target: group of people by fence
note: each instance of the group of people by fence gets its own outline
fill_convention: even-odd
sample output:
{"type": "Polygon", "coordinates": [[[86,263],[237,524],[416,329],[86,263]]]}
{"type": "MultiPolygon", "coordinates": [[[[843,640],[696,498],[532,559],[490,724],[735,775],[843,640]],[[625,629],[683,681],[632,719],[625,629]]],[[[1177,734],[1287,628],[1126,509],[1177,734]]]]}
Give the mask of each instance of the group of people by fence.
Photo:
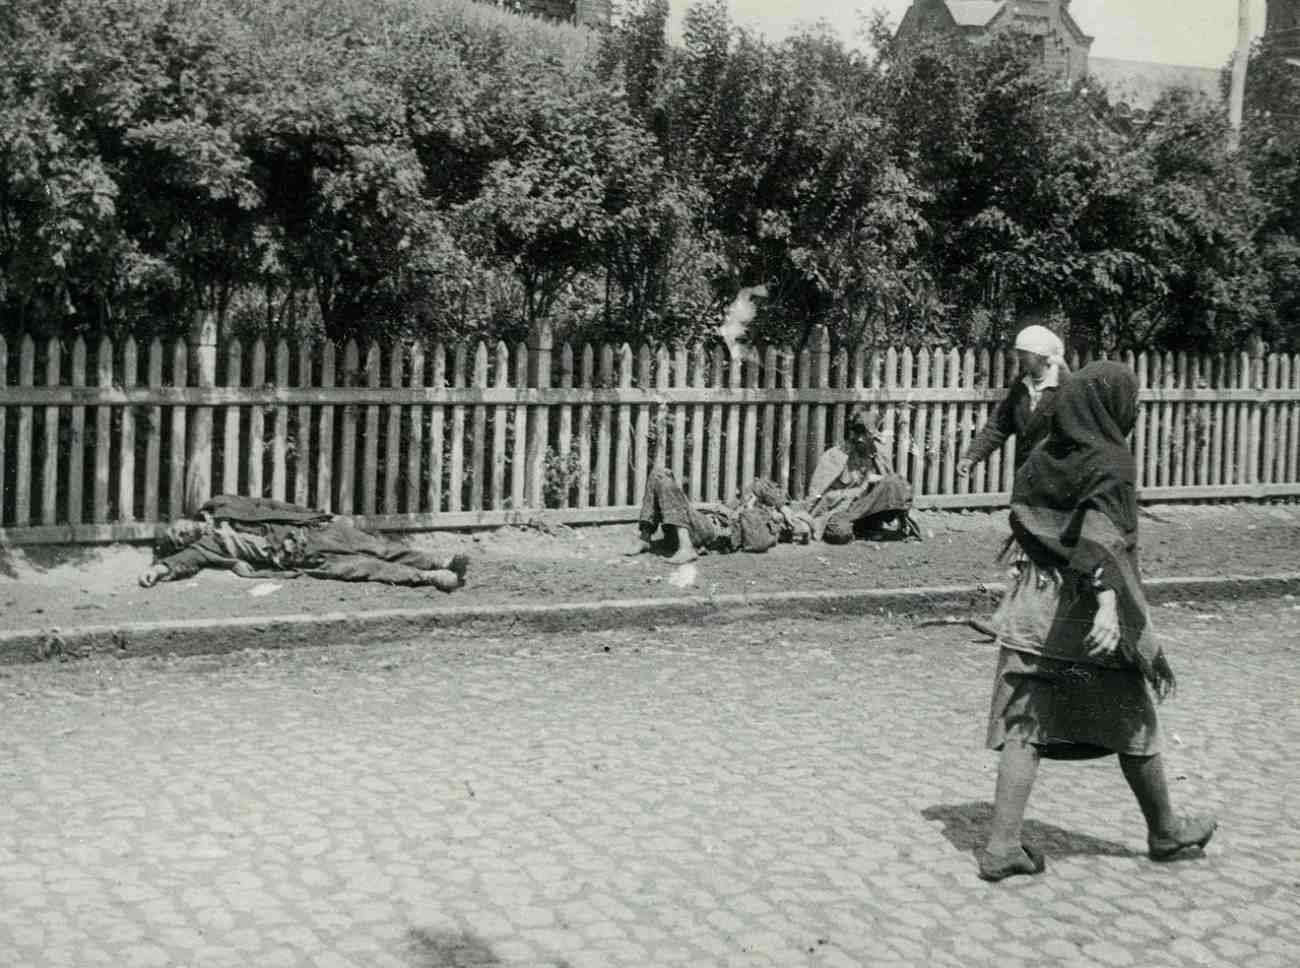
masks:
{"type": "MultiPolygon", "coordinates": [[[[1127,442],[1136,420],[1138,382],[1130,367],[1102,360],[1069,373],[1060,339],[1044,326],[1029,326],[1016,336],[1021,376],[963,455],[957,471],[964,476],[1014,434],[1017,444],[1009,535],[1002,550],[1010,578],[993,623],[999,648],[986,744],[1000,755],[993,818],[986,845],[976,852],[980,876],[989,881],[1043,872],[1046,858],[1020,838],[1024,812],[1042,759],[1085,759],[1115,754],[1147,824],[1149,857],[1162,862],[1206,845],[1217,828],[1213,817],[1175,815],[1167,788],[1157,705],[1175,689],[1172,665],[1151,631],[1138,563],[1138,517],[1135,462],[1127,442]]],[[[802,499],[793,501],[779,483],[759,478],[728,502],[692,503],[670,470],[657,469],[646,480],[634,554],[653,552],[662,528],[673,565],[694,561],[701,553],[764,552],[780,541],[844,543],[858,537],[920,538],[910,514],[912,487],[892,469],[872,410],[859,410],[847,423],[845,440],[822,454],[802,499]]],[[[454,590],[465,584],[469,563],[465,556],[420,553],[362,531],[326,512],[258,498],[222,496],[206,503],[198,519],[178,521],[160,537],[155,564],[140,579],[145,586],[190,575],[202,567],[228,568],[250,578],[272,571],[351,581],[364,580],[454,590]]]]}

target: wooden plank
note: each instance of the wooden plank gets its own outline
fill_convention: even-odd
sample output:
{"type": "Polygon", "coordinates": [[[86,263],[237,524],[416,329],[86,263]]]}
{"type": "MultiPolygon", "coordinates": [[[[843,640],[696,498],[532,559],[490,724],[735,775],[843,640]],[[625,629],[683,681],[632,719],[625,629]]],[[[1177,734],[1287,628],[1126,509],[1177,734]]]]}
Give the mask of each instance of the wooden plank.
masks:
{"type": "MultiPolygon", "coordinates": [[[[946,411],[943,442],[944,446],[942,493],[953,494],[957,492],[955,471],[958,454],[958,444],[961,434],[957,403],[949,403],[946,411]]],[[[960,387],[963,374],[961,353],[955,349],[951,349],[946,362],[947,386],[953,388],[960,387]]]]}
{"type": "MultiPolygon", "coordinates": [[[[1300,403],[1287,403],[1289,418],[1287,469],[1286,481],[1291,482],[1300,482],[1300,403]]],[[[1290,360],[1290,376],[1289,387],[1293,390],[1300,390],[1300,354],[1294,354],[1290,360]]]]}
{"type": "MultiPolygon", "coordinates": [[[[161,474],[160,464],[162,431],[162,408],[156,406],[147,410],[146,436],[144,449],[145,469],[143,508],[143,520],[148,521],[159,521],[159,489],[161,474]]],[[[162,386],[163,362],[163,348],[161,340],[155,336],[150,345],[147,378],[149,387],[158,387],[162,386]]]]}
{"type": "MultiPolygon", "coordinates": [[[[737,497],[742,484],[739,471],[741,423],[740,404],[724,405],[726,415],[725,462],[723,470],[721,500],[730,501],[737,497]]],[[[729,348],[723,347],[718,350],[718,357],[725,361],[727,386],[731,389],[738,390],[742,385],[742,357],[738,354],[732,354],[729,348]]]]}
{"type": "MultiPolygon", "coordinates": [[[[1187,431],[1189,406],[1180,402],[1173,403],[1174,435],[1173,449],[1175,456],[1171,484],[1176,487],[1182,487],[1190,477],[1189,470],[1190,455],[1187,431]]],[[[1175,387],[1186,388],[1189,380],[1187,365],[1187,355],[1185,351],[1181,351],[1175,355],[1175,387]]]]}
{"type": "MultiPolygon", "coordinates": [[[[317,438],[316,492],[315,507],[332,512],[337,506],[334,498],[333,481],[334,409],[329,406],[321,406],[320,411],[317,438]]],[[[319,386],[323,388],[333,387],[335,380],[335,348],[332,342],[326,341],[322,347],[322,353],[319,386]]]]}
{"type": "MultiPolygon", "coordinates": [[[[545,463],[550,446],[550,406],[535,405],[530,408],[527,461],[529,505],[541,509],[544,505],[545,463]]],[[[549,322],[543,321],[533,334],[533,344],[530,348],[529,386],[549,391],[552,381],[553,330],[549,322]]]]}
{"type": "MultiPolygon", "coordinates": [[[[1226,405],[1214,404],[1210,406],[1212,411],[1211,450],[1211,471],[1207,484],[1213,485],[1227,484],[1225,443],[1226,439],[1227,409],[1226,405]]],[[[1231,384],[1226,364],[1226,358],[1222,353],[1212,359],[1213,375],[1213,385],[1217,387],[1226,387],[1231,384]]]]}
{"type": "MultiPolygon", "coordinates": [[[[649,471],[650,452],[649,447],[652,422],[651,404],[643,404],[634,408],[634,460],[632,477],[633,483],[632,494],[637,497],[642,493],[649,471]]],[[[648,345],[642,344],[636,359],[636,384],[644,389],[653,385],[653,353],[648,345]]]]}
{"type": "MultiPolygon", "coordinates": [[[[355,494],[358,475],[356,452],[357,425],[359,418],[359,405],[349,403],[338,410],[339,430],[341,435],[340,450],[340,462],[336,470],[338,500],[337,507],[338,512],[349,516],[357,513],[355,494]]],[[[355,339],[350,339],[345,346],[343,362],[343,381],[350,385],[360,384],[360,357],[358,344],[355,339]]]]}
{"type": "MultiPolygon", "coordinates": [[[[1237,471],[1236,484],[1253,484],[1255,475],[1251,462],[1252,419],[1255,407],[1252,403],[1237,404],[1237,436],[1236,461],[1237,471]]],[[[1248,352],[1242,350],[1237,357],[1238,387],[1251,387],[1253,383],[1253,369],[1252,360],[1248,352]]]]}
{"type": "MultiPolygon", "coordinates": [[[[933,489],[928,488],[930,466],[933,462],[931,431],[929,418],[931,408],[930,404],[920,404],[916,409],[914,426],[913,469],[911,476],[914,500],[926,493],[933,493],[933,489]]],[[[923,346],[918,352],[916,362],[917,384],[926,387],[932,385],[933,372],[932,361],[928,348],[923,346]]]]}
{"type": "MultiPolygon", "coordinates": [[[[571,492],[573,488],[573,482],[570,477],[573,449],[573,406],[565,404],[561,406],[558,413],[556,451],[559,461],[562,484],[557,495],[559,508],[567,508],[571,506],[571,492]]],[[[561,389],[573,388],[575,359],[571,344],[567,340],[561,348],[559,360],[559,379],[561,389]]]]}
{"type": "MultiPolygon", "coordinates": [[[[45,407],[43,418],[43,447],[41,475],[41,505],[40,524],[51,525],[56,521],[59,447],[59,407],[45,407]]],[[[47,340],[45,384],[49,386],[59,386],[61,381],[62,344],[58,337],[47,340]]]]}
{"type": "MultiPolygon", "coordinates": [[[[1278,478],[1275,467],[1277,450],[1275,438],[1278,430],[1277,409],[1274,405],[1264,405],[1262,429],[1260,474],[1259,482],[1267,484],[1275,482],[1278,478]]],[[[1279,370],[1277,354],[1269,354],[1263,367],[1264,387],[1271,388],[1277,385],[1279,370]]]]}
{"type": "MultiPolygon", "coordinates": [[[[399,489],[399,478],[401,473],[402,427],[403,408],[397,405],[388,405],[386,413],[386,430],[384,439],[385,467],[383,493],[383,505],[384,513],[392,514],[399,513],[398,497],[399,489]]],[[[395,339],[392,344],[389,362],[388,383],[390,388],[399,389],[403,387],[403,374],[407,347],[401,339],[395,339]]]]}
{"type": "MultiPolygon", "coordinates": [[[[586,509],[591,503],[592,475],[593,469],[593,406],[584,404],[578,407],[578,452],[577,507],[586,509]]],[[[581,354],[580,385],[585,388],[592,388],[595,374],[595,354],[591,344],[585,344],[581,354]]]]}
{"type": "MultiPolygon", "coordinates": [[[[992,376],[992,357],[990,351],[986,346],[979,349],[976,378],[985,390],[993,389],[992,376]]],[[[981,461],[972,470],[971,487],[970,494],[985,494],[988,486],[988,474],[987,461],[981,461]]],[[[990,408],[988,403],[980,401],[976,405],[974,422],[977,428],[983,428],[989,420],[990,408]]]]}
{"type": "MultiPolygon", "coordinates": [[[[758,459],[758,476],[775,478],[774,462],[776,435],[776,405],[766,404],[762,406],[761,434],[758,459]]],[[[763,387],[774,390],[777,384],[778,366],[778,355],[775,347],[768,345],[763,350],[763,387]]],[[[782,487],[786,487],[786,482],[780,481],[782,487]]]]}
{"type": "MultiPolygon", "coordinates": [[[[434,405],[430,415],[430,469],[427,483],[426,504],[429,512],[436,514],[443,510],[444,430],[445,411],[442,406],[434,405]]],[[[443,343],[439,342],[434,345],[432,352],[430,386],[440,389],[446,385],[446,349],[443,343]]]]}
{"type": "MultiPolygon", "coordinates": [[[[973,438],[974,408],[970,403],[959,403],[956,430],[957,453],[956,459],[967,453],[973,438]]],[[[975,377],[975,354],[973,348],[967,348],[962,355],[959,367],[953,367],[949,374],[955,379],[959,379],[962,386],[969,387],[973,385],[975,377]]],[[[956,477],[953,492],[961,495],[970,494],[972,482],[969,472],[965,477],[956,477]]]]}
{"type": "MultiPolygon", "coordinates": [[[[714,403],[749,405],[777,403],[826,407],[839,402],[855,405],[909,405],[999,401],[1007,390],[915,386],[907,389],[823,388],[698,388],[641,389],[635,388],[562,389],[445,387],[441,390],[432,389],[347,387],[278,389],[269,385],[260,388],[246,387],[133,388],[9,387],[0,392],[0,405],[9,406],[188,406],[192,407],[313,405],[336,406],[439,405],[443,406],[512,405],[551,407],[588,403],[639,406],[667,401],[675,404],[714,403]]],[[[1221,391],[1151,388],[1141,392],[1138,401],[1151,404],[1169,401],[1197,403],[1271,403],[1300,401],[1300,390],[1232,388],[1221,391]]]]}
{"type": "MultiPolygon", "coordinates": [[[[489,472],[489,457],[487,453],[487,406],[481,405],[473,408],[469,465],[470,469],[470,483],[469,510],[480,510],[487,507],[484,482],[489,472]]],[[[475,348],[472,383],[476,386],[488,386],[488,349],[486,343],[480,339],[475,348]]]]}
{"type": "MultiPolygon", "coordinates": [[[[286,501],[288,494],[287,458],[289,426],[289,411],[287,407],[282,406],[276,408],[273,415],[274,425],[271,447],[271,496],[273,500],[286,501]]],[[[274,356],[274,383],[278,386],[287,386],[290,379],[290,351],[286,340],[282,338],[277,341],[274,356]]]]}
{"type": "MultiPolygon", "coordinates": [[[[597,442],[594,506],[599,507],[609,506],[611,502],[611,456],[614,444],[613,433],[612,407],[607,402],[599,407],[598,422],[599,435],[597,442]]],[[[616,380],[613,347],[606,343],[600,349],[600,386],[612,386],[616,380]]]]}
{"type": "MultiPolygon", "coordinates": [[[[865,349],[860,346],[851,356],[846,346],[842,347],[834,356],[831,368],[831,387],[839,389],[849,389],[862,387],[863,367],[865,363],[865,349]]],[[[846,439],[846,427],[853,405],[846,403],[836,403],[831,406],[831,423],[828,429],[828,442],[838,444],[846,439]]]]}
{"type": "MultiPolygon", "coordinates": [[[[1146,468],[1148,448],[1148,426],[1150,422],[1150,408],[1139,403],[1137,408],[1136,425],[1134,433],[1134,455],[1136,475],[1136,487],[1141,488],[1151,481],[1146,468]]],[[[1149,360],[1146,352],[1140,352],[1137,358],[1135,371],[1138,383],[1139,391],[1148,385],[1149,375],[1149,360]]]]}
{"type": "MultiPolygon", "coordinates": [[[[239,470],[242,453],[240,445],[240,408],[232,404],[223,408],[223,428],[224,432],[222,460],[222,493],[232,495],[239,494],[239,470]]],[[[242,347],[239,340],[232,340],[227,349],[227,363],[225,387],[242,387],[242,347]]]]}
{"type": "MultiPolygon", "coordinates": [[[[118,493],[118,519],[127,522],[137,519],[134,510],[135,486],[135,442],[136,414],[134,408],[123,408],[121,415],[121,448],[119,456],[118,493]]],[[[129,387],[134,386],[137,380],[137,348],[134,340],[128,337],[123,348],[123,372],[122,385],[129,387]]]]}
{"type": "MultiPolygon", "coordinates": [[[[614,477],[614,503],[618,505],[628,504],[628,480],[632,458],[633,428],[631,407],[625,403],[618,407],[618,432],[616,458],[612,470],[614,477]]],[[[625,343],[618,350],[619,374],[619,386],[626,388],[632,385],[634,356],[629,344],[625,343]]]]}
{"type": "MultiPolygon", "coordinates": [[[[1210,481],[1211,441],[1211,426],[1212,416],[1210,404],[1197,404],[1196,442],[1197,470],[1195,478],[1184,483],[1188,484],[1207,485],[1210,481]]],[[[1197,386],[1208,386],[1213,378],[1211,357],[1204,355],[1196,355],[1195,360],[1197,386]]]]}
{"type": "MultiPolygon", "coordinates": [[[[792,480],[794,407],[790,405],[781,405],[777,412],[777,442],[775,455],[777,466],[777,481],[793,497],[798,498],[803,496],[807,481],[792,480]]],[[[795,381],[795,353],[781,347],[777,352],[778,365],[777,370],[782,388],[789,390],[795,381]]]]}
{"type": "MultiPolygon", "coordinates": [[[[912,467],[912,457],[916,449],[913,433],[913,406],[904,406],[899,409],[897,425],[897,438],[895,442],[895,470],[911,483],[917,479],[912,467]]],[[[908,390],[913,386],[915,366],[914,355],[910,347],[905,347],[899,358],[898,386],[908,390]]]]}
{"type": "MultiPolygon", "coordinates": [[[[708,443],[708,462],[705,468],[705,486],[704,499],[709,502],[719,501],[722,488],[723,421],[724,411],[720,393],[715,393],[715,401],[709,408],[708,443]]],[[[710,385],[716,391],[725,386],[725,347],[715,347],[710,354],[710,385]]]]}
{"type": "MultiPolygon", "coordinates": [[[[528,507],[527,488],[527,449],[529,412],[526,406],[521,405],[514,408],[515,418],[511,450],[512,462],[511,497],[511,509],[519,509],[528,507]]],[[[526,386],[529,378],[529,356],[526,344],[518,343],[515,350],[514,363],[515,387],[526,386]]]]}
{"type": "MultiPolygon", "coordinates": [[[[407,453],[405,504],[406,513],[419,513],[421,509],[424,444],[425,408],[417,404],[406,407],[409,432],[409,445],[407,453]]],[[[423,388],[426,378],[425,365],[426,361],[424,342],[417,339],[410,349],[410,388],[423,388]]]]}
{"type": "MultiPolygon", "coordinates": [[[[688,436],[688,425],[687,412],[684,406],[675,404],[671,406],[672,460],[671,469],[675,480],[682,484],[686,479],[686,444],[688,436]]],[[[689,355],[686,346],[679,344],[674,351],[672,386],[677,387],[685,387],[689,382],[689,355]]]]}
{"type": "MultiPolygon", "coordinates": [[[[812,367],[811,372],[815,388],[821,390],[830,387],[830,345],[827,327],[819,325],[814,330],[812,367]]],[[[827,406],[818,403],[811,406],[810,423],[811,440],[808,450],[808,476],[811,477],[811,471],[827,448],[827,406]]]]}
{"type": "MultiPolygon", "coordinates": [[[[766,469],[760,469],[757,460],[757,456],[758,405],[747,405],[744,409],[743,419],[744,423],[743,438],[741,448],[741,466],[739,478],[742,488],[746,487],[759,476],[767,477],[766,469]]],[[[760,382],[760,361],[757,349],[748,345],[744,351],[744,383],[747,388],[757,388],[760,382]]]]}
{"type": "MultiPolygon", "coordinates": [[[[197,405],[189,413],[188,454],[182,511],[186,514],[195,514],[200,506],[212,495],[214,467],[214,410],[212,405],[197,405]]],[[[191,330],[191,358],[195,371],[195,386],[207,391],[215,387],[218,349],[217,345],[218,329],[215,315],[207,311],[199,316],[191,330]]]]}
{"type": "MultiPolygon", "coordinates": [[[[1254,484],[1260,482],[1260,450],[1263,436],[1262,415],[1264,404],[1258,399],[1247,404],[1247,439],[1248,445],[1245,452],[1246,465],[1248,469],[1247,483],[1254,484]]],[[[1246,354],[1246,358],[1249,362],[1249,386],[1253,389],[1261,388],[1263,384],[1263,357],[1246,354]]]]}
{"type": "MultiPolygon", "coordinates": [[[[21,406],[17,412],[15,451],[16,460],[15,471],[15,511],[14,520],[16,528],[31,525],[31,497],[33,410],[31,406],[21,406]]],[[[20,343],[19,368],[19,386],[30,386],[34,384],[35,346],[31,335],[25,335],[20,343]]]]}
{"type": "MultiPolygon", "coordinates": [[[[1013,488],[1017,452],[1020,446],[1017,435],[1013,435],[1008,441],[1004,447],[1001,465],[1000,484],[997,490],[1010,492],[1013,488]]],[[[1007,382],[1012,384],[1021,378],[1018,355],[1012,350],[1007,350],[1000,354],[1003,360],[1004,370],[1008,375],[1007,382]]]]}
{"type": "MultiPolygon", "coordinates": [[[[246,471],[247,477],[246,494],[256,497],[264,496],[263,485],[265,454],[265,429],[264,424],[265,408],[253,405],[249,410],[249,422],[246,471]]],[[[259,337],[254,343],[250,365],[249,384],[254,387],[260,387],[266,384],[266,350],[265,341],[259,337]]]]}
{"type": "MultiPolygon", "coordinates": [[[[790,492],[793,498],[800,499],[806,493],[810,477],[809,456],[811,422],[810,403],[802,402],[795,408],[795,428],[793,461],[794,485],[790,492]]],[[[806,344],[797,351],[796,386],[801,389],[813,387],[815,361],[811,346],[806,344]]]]}
{"type": "MultiPolygon", "coordinates": [[[[109,522],[109,500],[111,445],[111,409],[103,405],[96,407],[95,420],[96,431],[94,481],[92,500],[92,524],[105,524],[109,522]]],[[[102,387],[110,385],[113,380],[113,344],[106,334],[101,339],[97,348],[96,368],[97,372],[97,384],[102,387]]],[[[201,453],[210,457],[210,444],[201,453]]],[[[200,479],[205,483],[208,479],[205,473],[200,479]]]]}
{"type": "MultiPolygon", "coordinates": [[[[703,501],[705,490],[703,451],[706,436],[705,407],[697,403],[692,410],[691,433],[692,439],[690,473],[689,479],[685,484],[688,495],[693,502],[703,501]]],[[[691,386],[703,389],[706,385],[706,372],[708,364],[707,352],[703,344],[696,344],[692,352],[691,386]]]]}
{"type": "MultiPolygon", "coordinates": [[[[321,508],[327,506],[318,493],[314,501],[310,500],[311,452],[313,415],[310,407],[304,405],[297,407],[293,457],[294,477],[294,502],[300,505],[321,508]]],[[[299,345],[297,382],[300,387],[307,388],[313,387],[315,380],[312,346],[304,342],[299,345]]],[[[319,430],[317,436],[317,447],[319,451],[319,430]]]]}
{"type": "MultiPolygon", "coordinates": [[[[380,479],[380,408],[372,406],[365,408],[365,444],[360,468],[352,468],[351,476],[354,481],[354,503],[356,503],[356,489],[360,490],[361,513],[368,516],[374,515],[378,506],[378,483],[380,479]]],[[[365,385],[377,389],[382,381],[382,352],[377,340],[370,340],[370,345],[365,352],[365,385]]]]}
{"type": "MultiPolygon", "coordinates": [[[[1160,439],[1159,462],[1157,468],[1157,486],[1167,487],[1172,485],[1172,470],[1178,459],[1174,446],[1174,415],[1171,402],[1159,403],[1160,439]]],[[[1175,359],[1173,353],[1167,351],[1161,359],[1160,374],[1160,383],[1167,389],[1173,389],[1175,380],[1175,359]]]]}
{"type": "MultiPolygon", "coordinates": [[[[170,411],[171,427],[171,438],[169,480],[168,519],[180,518],[184,513],[187,443],[187,433],[188,413],[186,407],[171,407],[170,411]]],[[[173,347],[172,356],[172,385],[183,388],[188,382],[188,348],[184,339],[178,339],[173,347]]]]}
{"type": "MultiPolygon", "coordinates": [[[[447,501],[447,510],[453,512],[462,510],[464,497],[464,455],[466,416],[466,406],[458,405],[452,408],[450,433],[449,474],[447,501]]],[[[462,387],[468,384],[469,353],[466,343],[463,339],[456,344],[453,354],[452,386],[462,387]]],[[[521,344],[520,352],[521,358],[526,352],[521,344]]],[[[516,503],[515,507],[524,506],[516,503]]]]}
{"type": "MultiPolygon", "coordinates": [[[[493,412],[493,442],[491,496],[493,509],[502,510],[506,507],[507,497],[505,486],[505,472],[507,452],[508,408],[498,406],[493,412]]],[[[496,347],[494,370],[494,383],[500,387],[508,386],[510,374],[510,356],[507,344],[499,340],[496,347]]]]}
{"type": "MultiPolygon", "coordinates": [[[[83,520],[85,453],[86,440],[85,433],[85,407],[75,405],[71,408],[68,459],[67,523],[78,526],[83,520]]],[[[73,387],[86,385],[87,346],[84,339],[79,335],[73,343],[70,382],[73,387]]],[[[3,353],[0,351],[0,371],[4,366],[3,353]]],[[[0,445],[0,467],[3,467],[2,445],[0,445]]],[[[3,425],[0,421],[0,436],[3,436],[3,425]]],[[[184,453],[182,440],[181,449],[182,460],[184,453]]],[[[4,505],[0,499],[0,509],[4,505]]]]}
{"type": "MultiPolygon", "coordinates": [[[[668,465],[670,422],[669,405],[661,401],[655,405],[653,464],[657,469],[666,469],[668,465]]],[[[656,352],[655,361],[655,388],[658,394],[664,394],[670,388],[671,364],[670,354],[666,346],[661,345],[656,352]]]]}

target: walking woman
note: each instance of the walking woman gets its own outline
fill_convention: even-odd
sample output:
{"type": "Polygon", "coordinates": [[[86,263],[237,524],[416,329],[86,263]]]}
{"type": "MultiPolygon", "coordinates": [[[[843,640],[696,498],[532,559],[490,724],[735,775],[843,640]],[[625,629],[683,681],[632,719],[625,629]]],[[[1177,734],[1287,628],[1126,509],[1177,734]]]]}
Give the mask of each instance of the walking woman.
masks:
{"type": "Polygon", "coordinates": [[[996,408],[990,420],[976,435],[957,464],[957,474],[964,478],[974,466],[998,451],[1010,437],[1015,436],[1017,443],[1015,462],[1018,468],[1034,445],[1045,436],[1050,428],[1052,404],[1062,380],[1068,373],[1062,340],[1042,325],[1029,325],[1019,332],[1014,343],[1022,376],[996,408]]]}
{"type": "Polygon", "coordinates": [[[1043,871],[1044,858],[1021,842],[1022,819],[1041,759],[1083,759],[1114,754],[1147,822],[1149,857],[1164,861],[1191,847],[1204,847],[1217,828],[1212,817],[1179,818],[1173,814],[1166,783],[1156,705],[1175,688],[1174,674],[1149,628],[1146,603],[1138,571],[1135,465],[1126,441],[1136,417],[1137,380],[1130,369],[1104,360],[1082,368],[1064,385],[1056,403],[1049,436],[1034,448],[1016,474],[1011,513],[1013,567],[1008,590],[994,620],[1001,645],[986,744],[1001,753],[993,818],[987,845],[977,852],[980,874],[986,881],[1043,871]]]}

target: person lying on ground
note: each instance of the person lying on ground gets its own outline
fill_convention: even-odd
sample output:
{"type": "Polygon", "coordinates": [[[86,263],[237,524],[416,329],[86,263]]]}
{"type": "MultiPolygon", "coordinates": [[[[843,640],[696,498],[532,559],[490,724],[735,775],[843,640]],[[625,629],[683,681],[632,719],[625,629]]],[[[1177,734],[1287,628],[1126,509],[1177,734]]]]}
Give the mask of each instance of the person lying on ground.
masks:
{"type": "Polygon", "coordinates": [[[1022,821],[1041,758],[1069,760],[1118,755],[1120,768],[1147,823],[1149,858],[1160,862],[1207,844],[1218,826],[1212,816],[1177,817],[1171,804],[1161,751],[1162,739],[1156,704],[1175,688],[1174,673],[1150,626],[1138,561],[1138,523],[1134,461],[1126,439],[1135,424],[1137,381],[1132,371],[1116,362],[1097,362],[1080,369],[1060,391],[1049,435],[1033,449],[1016,474],[1012,496],[1012,577],[994,621],[1000,647],[987,731],[987,747],[1000,753],[993,817],[986,845],[975,852],[981,878],[992,881],[1044,871],[1043,854],[1022,842],[1022,821]]]}
{"type": "Polygon", "coordinates": [[[195,518],[179,519],[156,540],[154,564],[138,579],[143,587],[188,577],[205,568],[230,570],[242,577],[296,578],[300,575],[344,581],[367,581],[414,587],[431,586],[448,593],[464,585],[469,557],[414,550],[368,533],[327,512],[267,499],[222,495],[205,502],[195,518]]]}
{"type": "Polygon", "coordinates": [[[1008,439],[1014,437],[1016,441],[1014,467],[1019,468],[1036,443],[1046,437],[1050,429],[1053,405],[1062,380],[1070,374],[1064,358],[1064,345],[1057,335],[1042,325],[1029,325],[1018,333],[1014,344],[1022,376],[998,404],[990,420],[978,433],[958,462],[956,471],[964,479],[975,466],[1000,450],[1008,439]]]}
{"type": "Polygon", "coordinates": [[[639,523],[640,536],[637,545],[628,551],[629,556],[652,551],[654,536],[660,527],[675,540],[675,551],[669,560],[676,564],[693,561],[702,553],[729,553],[735,551],[763,552],[780,541],[808,543],[812,533],[812,519],[793,507],[783,489],[768,479],[755,479],[739,499],[726,503],[716,502],[692,504],[670,471],[658,467],[650,473],[645,486],[639,523]]]}
{"type": "Polygon", "coordinates": [[[832,447],[823,453],[810,479],[806,498],[802,504],[814,521],[814,538],[833,544],[848,543],[858,536],[885,535],[892,524],[895,534],[921,539],[920,529],[911,517],[912,489],[907,480],[894,472],[884,447],[878,419],[872,410],[856,410],[847,421],[845,445],[832,447]]]}

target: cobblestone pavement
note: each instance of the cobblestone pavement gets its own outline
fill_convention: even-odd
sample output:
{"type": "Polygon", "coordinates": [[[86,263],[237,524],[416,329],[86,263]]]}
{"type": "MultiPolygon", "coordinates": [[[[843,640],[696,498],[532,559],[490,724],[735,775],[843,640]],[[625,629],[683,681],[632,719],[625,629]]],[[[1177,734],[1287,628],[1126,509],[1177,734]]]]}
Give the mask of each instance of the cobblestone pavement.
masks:
{"type": "Polygon", "coordinates": [[[1181,806],[1218,811],[1222,829],[1203,857],[1163,866],[1147,861],[1141,820],[1113,761],[1045,765],[1029,811],[1026,837],[1049,855],[1047,875],[990,885],[977,880],[972,855],[990,811],[994,761],[981,747],[994,655],[965,628],[912,628],[849,620],[520,639],[463,639],[178,659],[73,662],[0,669],[0,966],[466,968],[470,966],[833,966],[1226,965],[1262,968],[1300,965],[1300,776],[1297,772],[1300,608],[1293,599],[1255,608],[1174,606],[1157,612],[1183,685],[1165,712],[1172,786],[1181,806]]]}

